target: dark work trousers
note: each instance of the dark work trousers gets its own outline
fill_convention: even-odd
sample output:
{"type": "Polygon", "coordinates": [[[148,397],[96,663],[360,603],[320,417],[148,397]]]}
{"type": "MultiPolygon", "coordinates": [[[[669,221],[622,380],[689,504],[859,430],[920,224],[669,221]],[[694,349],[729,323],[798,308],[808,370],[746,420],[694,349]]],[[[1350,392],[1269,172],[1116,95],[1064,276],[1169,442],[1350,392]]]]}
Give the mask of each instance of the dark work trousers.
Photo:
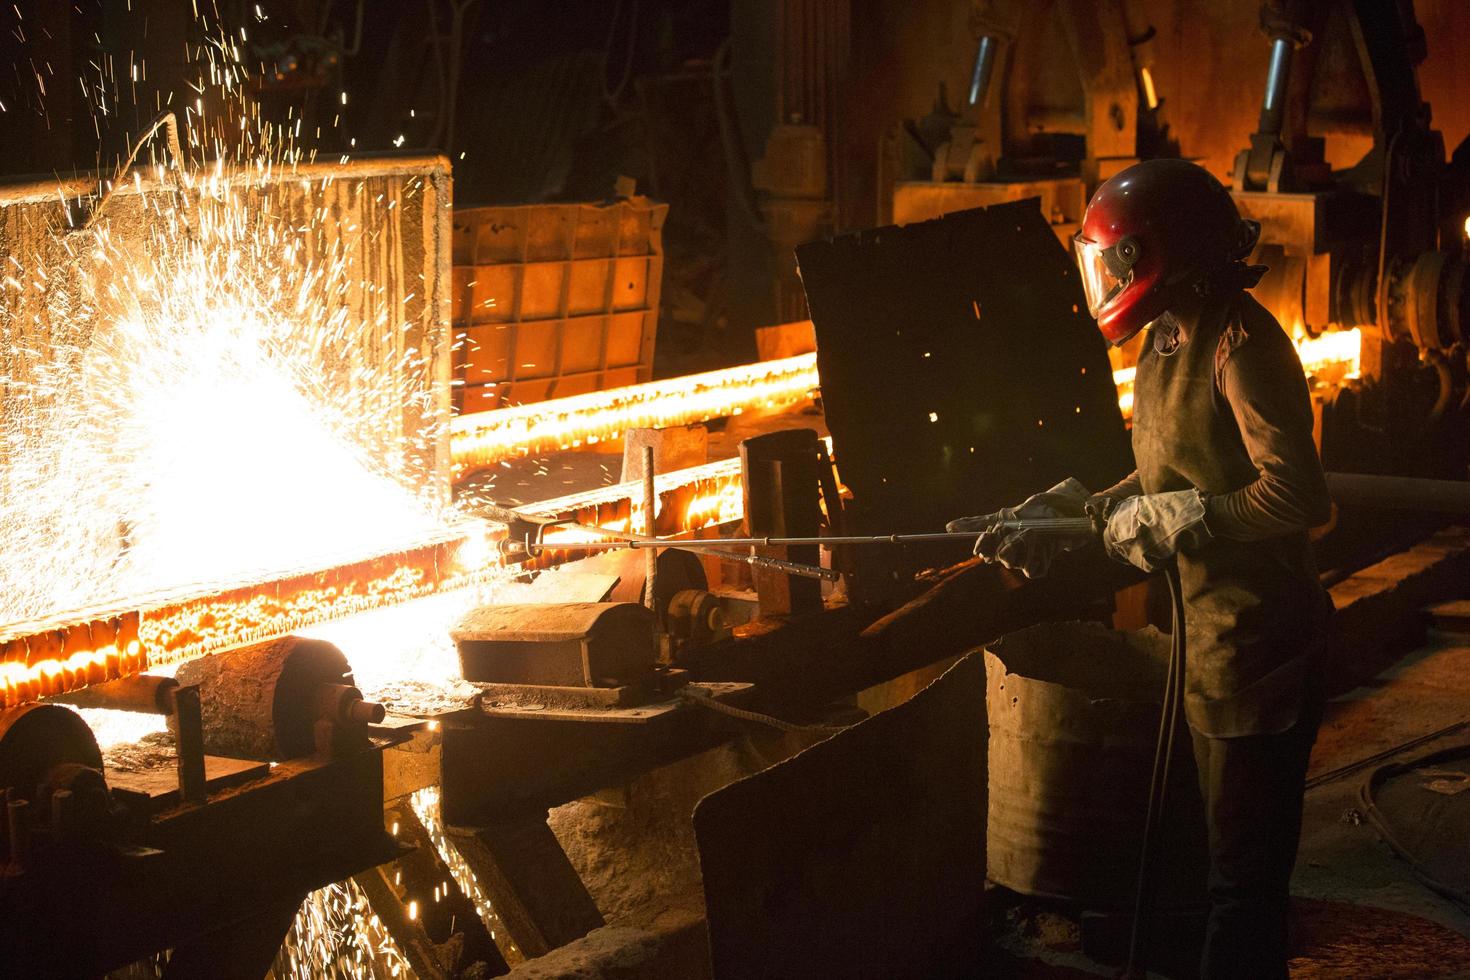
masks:
{"type": "Polygon", "coordinates": [[[1191,730],[1208,827],[1210,863],[1208,890],[1211,904],[1201,965],[1201,980],[1283,980],[1287,977],[1289,884],[1299,844],[1306,768],[1321,718],[1321,699],[1309,698],[1295,726],[1280,734],[1216,738],[1191,730]]]}

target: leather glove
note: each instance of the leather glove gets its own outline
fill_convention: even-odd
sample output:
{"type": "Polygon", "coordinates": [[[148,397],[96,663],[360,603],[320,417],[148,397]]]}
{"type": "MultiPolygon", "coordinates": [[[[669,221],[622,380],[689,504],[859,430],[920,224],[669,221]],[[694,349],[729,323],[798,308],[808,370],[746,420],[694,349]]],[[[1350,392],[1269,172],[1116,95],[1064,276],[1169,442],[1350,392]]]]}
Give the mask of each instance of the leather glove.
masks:
{"type": "Polygon", "coordinates": [[[1205,524],[1206,509],[1203,495],[1196,489],[1134,496],[1118,501],[1108,512],[1103,537],[1105,551],[1112,557],[1151,573],[1166,564],[1182,550],[1199,548],[1214,537],[1205,524]]]}
{"type": "Polygon", "coordinates": [[[1095,539],[1092,533],[1062,535],[1031,530],[1015,531],[997,529],[996,525],[1003,521],[1022,519],[1074,518],[1084,516],[1084,509],[1090,497],[1089,491],[1075,478],[1068,478],[1047,491],[1033,495],[1019,505],[988,514],[954,520],[945,525],[948,532],[980,531],[973,553],[988,562],[997,561],[1006,567],[1020,571],[1029,578],[1040,578],[1046,574],[1056,557],[1062,553],[1079,549],[1095,539]]]}

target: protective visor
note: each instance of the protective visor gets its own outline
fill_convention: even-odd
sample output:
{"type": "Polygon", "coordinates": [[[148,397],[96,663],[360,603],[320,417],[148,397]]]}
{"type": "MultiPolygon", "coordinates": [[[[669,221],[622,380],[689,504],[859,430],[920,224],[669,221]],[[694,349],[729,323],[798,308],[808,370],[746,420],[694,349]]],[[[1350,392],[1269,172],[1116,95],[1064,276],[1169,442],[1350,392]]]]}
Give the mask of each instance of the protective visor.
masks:
{"type": "MultiPolygon", "coordinates": [[[[1133,281],[1132,263],[1123,259],[1118,246],[1106,248],[1079,235],[1073,237],[1074,251],[1079,268],[1090,315],[1095,318],[1133,281]]],[[[1130,244],[1129,253],[1136,248],[1130,244]]]]}

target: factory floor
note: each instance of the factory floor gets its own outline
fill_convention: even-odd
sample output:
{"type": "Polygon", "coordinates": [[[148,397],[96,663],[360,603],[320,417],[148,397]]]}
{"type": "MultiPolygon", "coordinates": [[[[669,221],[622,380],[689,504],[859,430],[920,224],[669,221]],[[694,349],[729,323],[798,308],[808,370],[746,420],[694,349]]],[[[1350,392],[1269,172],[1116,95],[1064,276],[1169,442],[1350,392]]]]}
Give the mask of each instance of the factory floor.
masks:
{"type": "MultiPolygon", "coordinates": [[[[1372,766],[1311,784],[1306,797],[1302,838],[1293,885],[1293,978],[1403,980],[1426,978],[1470,978],[1470,911],[1429,889],[1416,878],[1409,865],[1394,854],[1364,817],[1358,793],[1372,766]]],[[[1470,743],[1470,727],[1396,752],[1406,742],[1470,720],[1470,635],[1462,620],[1448,629],[1430,629],[1428,642],[1368,683],[1330,701],[1311,760],[1309,781],[1386,751],[1393,761],[1409,761],[1444,748],[1470,743]]],[[[1001,942],[983,976],[1032,979],[1113,976],[1117,969],[1092,961],[1082,951],[1081,925],[1073,916],[1009,895],[997,895],[994,907],[1001,942]]],[[[1188,976],[1172,970],[1160,976],[1188,976]]]]}

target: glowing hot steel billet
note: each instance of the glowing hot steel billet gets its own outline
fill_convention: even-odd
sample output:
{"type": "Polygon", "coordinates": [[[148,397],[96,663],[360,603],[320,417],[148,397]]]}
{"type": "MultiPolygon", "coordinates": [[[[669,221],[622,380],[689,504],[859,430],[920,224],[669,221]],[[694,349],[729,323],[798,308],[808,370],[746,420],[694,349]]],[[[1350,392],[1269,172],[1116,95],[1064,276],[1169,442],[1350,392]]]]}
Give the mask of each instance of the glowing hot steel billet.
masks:
{"type": "MultiPolygon", "coordinates": [[[[582,552],[558,547],[586,536],[571,528],[554,528],[545,538],[546,549],[527,564],[507,569],[494,542],[505,534],[478,521],[460,521],[426,535],[416,544],[374,554],[305,565],[250,580],[221,580],[158,592],[116,606],[57,613],[47,619],[0,627],[0,707],[61,693],[247,643],[259,642],[366,612],[467,588],[487,586],[526,569],[548,568],[583,556],[582,552]]],[[[659,507],[656,524],[661,533],[693,532],[740,518],[741,483],[739,460],[727,460],[658,475],[656,485],[659,507]]],[[[642,526],[640,488],[627,483],[543,502],[523,510],[544,519],[642,526]]]]}
{"type": "Polygon", "coordinates": [[[668,428],[751,412],[777,412],[808,402],[819,383],[815,353],[796,356],[458,417],[451,424],[451,445],[456,474],[509,459],[576,448],[616,439],[632,428],[668,428]]]}

